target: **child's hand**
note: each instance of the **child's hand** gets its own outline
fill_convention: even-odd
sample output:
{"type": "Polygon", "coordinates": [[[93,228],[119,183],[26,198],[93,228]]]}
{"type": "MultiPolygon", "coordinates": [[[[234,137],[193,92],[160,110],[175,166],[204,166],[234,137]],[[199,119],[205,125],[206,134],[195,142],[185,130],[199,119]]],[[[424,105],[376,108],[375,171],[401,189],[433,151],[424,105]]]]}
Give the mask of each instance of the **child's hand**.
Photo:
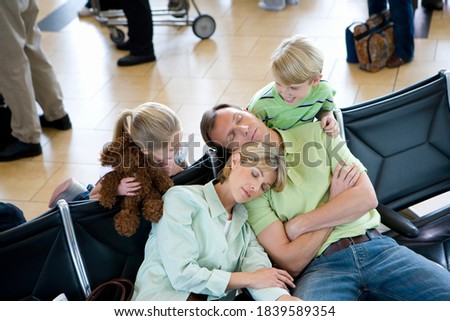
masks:
{"type": "Polygon", "coordinates": [[[137,191],[141,188],[140,183],[141,182],[136,182],[134,177],[126,177],[121,180],[118,186],[117,191],[117,195],[122,196],[133,196],[137,195],[137,191]]]}
{"type": "Polygon", "coordinates": [[[337,121],[333,116],[329,115],[322,117],[321,121],[321,126],[322,128],[326,133],[334,138],[338,136],[340,133],[339,126],[337,121]]]}

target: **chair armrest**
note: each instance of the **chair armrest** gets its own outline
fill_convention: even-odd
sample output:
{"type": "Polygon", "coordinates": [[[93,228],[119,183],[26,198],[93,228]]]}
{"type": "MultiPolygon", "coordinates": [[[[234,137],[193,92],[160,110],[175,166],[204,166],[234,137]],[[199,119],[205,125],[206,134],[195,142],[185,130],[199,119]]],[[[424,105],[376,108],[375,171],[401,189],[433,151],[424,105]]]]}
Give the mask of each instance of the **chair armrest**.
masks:
{"type": "Polygon", "coordinates": [[[403,236],[410,238],[416,238],[420,233],[419,229],[410,221],[397,212],[382,204],[379,204],[377,209],[381,216],[381,222],[389,228],[394,231],[403,236]]]}
{"type": "Polygon", "coordinates": [[[333,111],[333,114],[338,124],[340,132],[340,135],[343,141],[347,140],[346,139],[345,132],[345,127],[342,112],[339,108],[336,107],[333,111]]]}

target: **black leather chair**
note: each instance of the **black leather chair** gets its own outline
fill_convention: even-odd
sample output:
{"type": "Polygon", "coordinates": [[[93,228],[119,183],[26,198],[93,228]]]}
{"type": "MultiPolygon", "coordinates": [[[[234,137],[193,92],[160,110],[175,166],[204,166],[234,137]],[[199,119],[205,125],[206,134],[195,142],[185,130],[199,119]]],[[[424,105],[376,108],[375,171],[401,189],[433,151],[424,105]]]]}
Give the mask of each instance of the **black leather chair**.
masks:
{"type": "Polygon", "coordinates": [[[450,271],[450,207],[445,207],[413,221],[414,225],[419,229],[420,234],[415,238],[410,238],[400,235],[394,231],[387,231],[385,234],[392,237],[400,244],[404,245],[418,253],[439,264],[450,271]]]}
{"type": "Polygon", "coordinates": [[[222,169],[227,159],[227,155],[226,151],[210,148],[202,157],[192,164],[186,169],[175,176],[172,179],[175,185],[200,184],[204,184],[208,182],[216,177],[218,172],[222,169]]]}
{"type": "Polygon", "coordinates": [[[51,300],[61,293],[65,293],[69,299],[79,299],[84,295],[77,276],[76,269],[71,259],[69,245],[66,239],[63,225],[59,214],[53,211],[44,214],[33,220],[0,233],[0,300],[51,300]]]}
{"type": "Polygon", "coordinates": [[[363,163],[367,167],[369,176],[376,190],[379,202],[378,210],[382,216],[382,223],[391,229],[386,233],[407,246],[449,269],[450,199],[443,208],[438,209],[419,218],[409,219],[400,213],[418,203],[450,191],[450,78],[448,71],[441,70],[437,75],[403,89],[379,98],[341,109],[343,124],[343,133],[350,149],[363,163]]]}
{"type": "MultiPolygon", "coordinates": [[[[16,227],[0,233],[0,300],[52,300],[63,292],[69,300],[84,300],[96,286],[115,278],[126,278],[134,281],[139,267],[144,257],[144,248],[151,226],[149,222],[142,220],[138,230],[132,237],[123,237],[117,234],[114,228],[113,217],[121,209],[118,205],[111,209],[104,208],[95,200],[68,203],[64,201],[58,202],[58,207],[50,210],[36,218],[16,227]]],[[[204,156],[174,178],[175,184],[205,184],[216,176],[218,170],[224,163],[224,159],[211,149],[204,156]]],[[[118,298],[119,293],[113,290],[102,295],[102,299],[113,300],[118,298]]]]}
{"type": "MultiPolygon", "coordinates": [[[[112,218],[119,210],[118,206],[112,210],[105,209],[95,201],[88,205],[84,204],[71,204],[70,210],[78,245],[80,249],[90,287],[94,288],[108,280],[119,277],[134,280],[140,265],[144,257],[144,249],[151,227],[149,222],[142,220],[138,230],[131,238],[123,237],[117,234],[112,223],[112,218]]],[[[200,184],[205,184],[214,178],[224,162],[222,156],[217,154],[215,150],[210,149],[198,160],[182,172],[172,178],[175,185],[200,184]]],[[[118,293],[111,293],[108,299],[115,298],[118,293]]]]}

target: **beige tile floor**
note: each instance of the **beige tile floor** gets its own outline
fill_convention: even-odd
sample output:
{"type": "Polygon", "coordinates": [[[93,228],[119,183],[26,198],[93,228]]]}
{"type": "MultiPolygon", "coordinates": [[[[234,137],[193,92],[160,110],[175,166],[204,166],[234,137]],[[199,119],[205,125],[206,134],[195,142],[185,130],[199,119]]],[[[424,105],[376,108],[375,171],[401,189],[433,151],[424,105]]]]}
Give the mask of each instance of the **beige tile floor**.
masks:
{"type": "MultiPolygon", "coordinates": [[[[47,203],[54,188],[68,177],[73,177],[86,184],[96,182],[101,172],[97,159],[102,145],[110,139],[115,118],[120,111],[147,101],[158,101],[174,109],[183,120],[185,137],[190,136],[202,143],[198,126],[202,112],[217,103],[224,102],[245,105],[254,92],[269,81],[268,63],[270,54],[282,39],[297,33],[305,34],[317,42],[325,54],[324,78],[332,82],[337,90],[336,101],[338,106],[344,107],[389,93],[435,74],[441,69],[450,69],[450,4],[442,11],[434,11],[428,39],[416,39],[416,58],[410,63],[395,69],[385,69],[373,74],[365,72],[346,62],[344,30],[351,22],[365,20],[367,9],[366,0],[300,0],[299,5],[292,5],[280,12],[267,12],[257,8],[257,0],[196,0],[201,12],[213,16],[218,27],[210,39],[202,41],[194,35],[191,27],[155,26],[153,38],[158,62],[125,68],[116,67],[116,61],[125,53],[117,50],[109,38],[109,31],[92,17],[74,20],[59,32],[44,32],[42,41],[62,85],[66,105],[73,123],[73,129],[67,132],[45,129],[42,136],[43,156],[0,164],[0,201],[9,202],[22,208],[27,218],[31,219],[47,210],[47,203]]],[[[63,4],[68,0],[39,0],[41,19],[63,4]]],[[[153,8],[167,5],[167,0],[151,0],[153,8]]],[[[203,154],[202,146],[195,149],[193,159],[203,154]]],[[[196,11],[190,10],[191,15],[196,16],[196,11]]]]}

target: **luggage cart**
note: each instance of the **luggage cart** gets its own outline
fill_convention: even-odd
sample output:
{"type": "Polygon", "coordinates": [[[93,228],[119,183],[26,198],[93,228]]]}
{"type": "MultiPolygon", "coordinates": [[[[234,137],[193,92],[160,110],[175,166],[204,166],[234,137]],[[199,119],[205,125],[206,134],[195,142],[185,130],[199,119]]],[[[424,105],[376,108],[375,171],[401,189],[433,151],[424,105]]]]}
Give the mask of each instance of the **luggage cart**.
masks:
{"type": "MultiPolygon", "coordinates": [[[[215,20],[210,15],[202,14],[194,0],[185,0],[179,8],[174,9],[164,8],[152,8],[153,26],[191,26],[195,35],[201,39],[208,39],[214,33],[216,26],[215,20]],[[189,12],[192,5],[197,13],[197,17],[190,19],[189,12]]],[[[122,9],[114,10],[100,11],[100,0],[93,0],[91,4],[97,21],[109,28],[111,42],[118,44],[125,42],[125,32],[118,27],[120,26],[127,26],[127,20],[122,9]]]]}

